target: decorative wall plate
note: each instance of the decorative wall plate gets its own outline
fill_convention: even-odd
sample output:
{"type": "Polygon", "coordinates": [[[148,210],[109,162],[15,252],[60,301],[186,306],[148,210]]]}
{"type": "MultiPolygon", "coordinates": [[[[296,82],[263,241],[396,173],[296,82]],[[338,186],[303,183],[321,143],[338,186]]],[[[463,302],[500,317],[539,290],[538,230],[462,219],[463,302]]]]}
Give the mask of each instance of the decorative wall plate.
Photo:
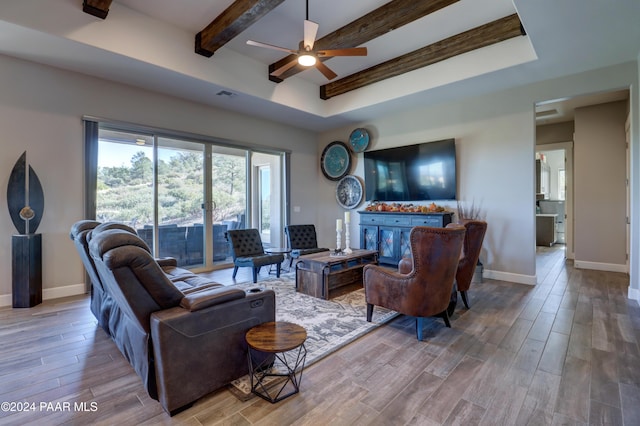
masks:
{"type": "Polygon", "coordinates": [[[369,134],[367,130],[363,128],[357,128],[350,133],[349,142],[353,152],[357,153],[362,152],[366,150],[369,144],[370,139],[369,134]]]}
{"type": "Polygon", "coordinates": [[[336,198],[339,205],[346,209],[354,209],[361,203],[364,195],[363,186],[359,179],[355,176],[351,175],[347,175],[338,182],[336,189],[336,198]]]}
{"type": "Polygon", "coordinates": [[[336,181],[339,180],[348,174],[351,168],[351,157],[349,149],[345,143],[339,141],[335,141],[327,145],[323,151],[321,158],[321,170],[327,179],[336,181]]]}

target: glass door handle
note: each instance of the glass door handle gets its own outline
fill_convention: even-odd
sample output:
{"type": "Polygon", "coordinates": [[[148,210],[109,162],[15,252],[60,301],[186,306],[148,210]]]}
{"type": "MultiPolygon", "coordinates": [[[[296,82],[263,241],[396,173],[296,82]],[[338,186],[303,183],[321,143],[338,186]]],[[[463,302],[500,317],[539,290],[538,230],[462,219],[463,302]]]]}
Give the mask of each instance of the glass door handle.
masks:
{"type": "Polygon", "coordinates": [[[209,202],[203,203],[201,204],[201,208],[206,211],[209,212],[216,210],[217,206],[214,200],[209,202]]]}

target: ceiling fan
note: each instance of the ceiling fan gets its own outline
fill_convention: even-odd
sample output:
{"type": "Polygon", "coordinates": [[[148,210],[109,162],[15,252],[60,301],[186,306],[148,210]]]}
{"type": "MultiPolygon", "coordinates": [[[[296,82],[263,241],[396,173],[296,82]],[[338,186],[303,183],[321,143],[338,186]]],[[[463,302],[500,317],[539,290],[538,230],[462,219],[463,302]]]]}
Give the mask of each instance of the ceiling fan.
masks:
{"type": "Polygon", "coordinates": [[[306,2],[306,18],[304,22],[304,38],[299,49],[295,50],[277,46],[266,43],[250,40],[246,42],[249,45],[277,50],[298,56],[269,74],[275,77],[278,77],[291,68],[298,64],[306,67],[315,66],[327,79],[332,80],[338,75],[325,65],[319,58],[338,56],[367,56],[367,47],[360,47],[336,49],[313,50],[315,40],[319,25],[314,22],[309,20],[309,4],[308,0],[306,2]]]}

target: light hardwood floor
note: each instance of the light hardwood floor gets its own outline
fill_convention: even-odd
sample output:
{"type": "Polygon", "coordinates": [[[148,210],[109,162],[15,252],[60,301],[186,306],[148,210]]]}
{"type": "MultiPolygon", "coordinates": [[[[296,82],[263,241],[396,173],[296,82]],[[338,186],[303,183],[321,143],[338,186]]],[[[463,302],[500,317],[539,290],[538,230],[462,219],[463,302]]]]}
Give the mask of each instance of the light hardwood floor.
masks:
{"type": "MultiPolygon", "coordinates": [[[[288,424],[377,425],[546,425],[583,424],[640,425],[640,306],[627,298],[628,275],[575,269],[557,248],[539,249],[537,287],[490,280],[474,285],[469,293],[471,310],[458,306],[450,330],[439,320],[426,320],[424,342],[415,339],[415,320],[402,316],[304,370],[300,394],[274,405],[257,398],[242,403],[224,388],[200,400],[193,407],[171,418],[164,413],[158,403],[149,398],[135,373],[103,331],[97,328],[85,296],[48,301],[32,309],[0,308],[0,401],[37,403],[35,412],[0,412],[0,424],[87,424],[284,425],[288,424]],[[76,410],[75,403],[86,403],[87,412],[76,410]]],[[[220,280],[231,280],[228,270],[212,274],[220,280]]]]}

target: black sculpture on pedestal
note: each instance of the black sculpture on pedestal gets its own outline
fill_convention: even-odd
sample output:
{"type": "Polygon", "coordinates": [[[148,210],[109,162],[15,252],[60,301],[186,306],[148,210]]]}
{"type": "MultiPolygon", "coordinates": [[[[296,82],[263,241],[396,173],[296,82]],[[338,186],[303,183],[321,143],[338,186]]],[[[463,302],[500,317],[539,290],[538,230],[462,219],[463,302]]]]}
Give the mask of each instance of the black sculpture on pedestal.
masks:
{"type": "Polygon", "coordinates": [[[35,233],[40,223],[44,209],[44,197],[42,187],[38,178],[31,166],[29,166],[27,176],[26,157],[26,150],[16,162],[9,178],[7,190],[7,199],[10,216],[19,234],[12,236],[12,297],[13,307],[17,308],[34,306],[42,302],[42,244],[41,234],[35,233]]]}

